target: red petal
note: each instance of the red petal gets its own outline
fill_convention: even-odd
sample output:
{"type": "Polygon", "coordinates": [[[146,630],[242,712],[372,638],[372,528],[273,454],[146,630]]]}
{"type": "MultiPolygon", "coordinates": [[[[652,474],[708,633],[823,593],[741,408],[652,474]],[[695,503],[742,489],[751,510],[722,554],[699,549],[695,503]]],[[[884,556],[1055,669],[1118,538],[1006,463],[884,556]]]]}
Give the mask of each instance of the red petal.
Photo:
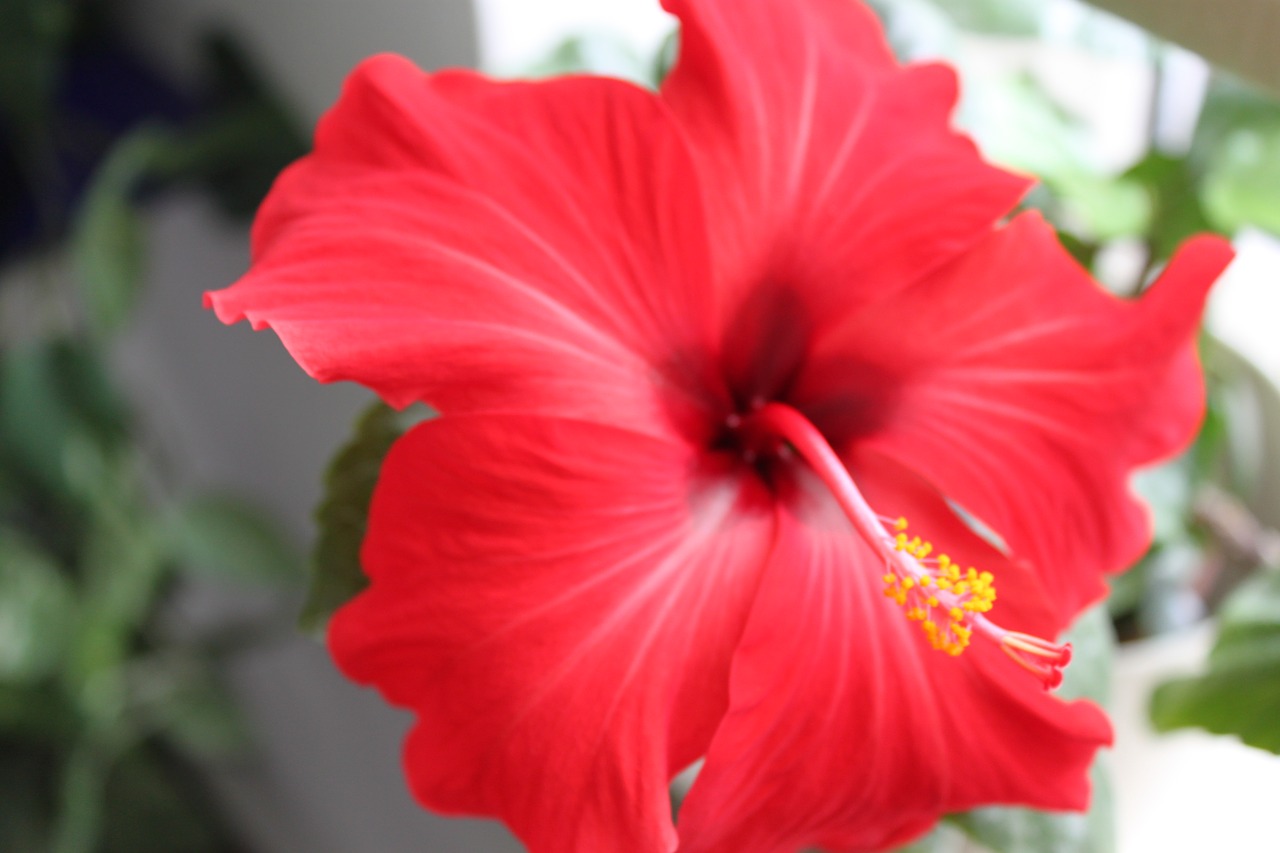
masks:
{"type": "Polygon", "coordinates": [[[349,677],[378,686],[392,703],[415,710],[419,719],[407,746],[406,770],[421,802],[439,812],[499,815],[537,853],[599,853],[606,850],[664,853],[675,846],[666,786],[671,776],[703,753],[727,703],[728,665],[771,543],[775,522],[770,502],[751,481],[705,477],[688,447],[599,425],[540,417],[460,416],[425,423],[398,442],[387,459],[374,499],[363,557],[372,587],[336,615],[330,633],[331,651],[349,677]]]}
{"type": "Polygon", "coordinates": [[[698,163],[725,312],[732,318],[745,295],[764,284],[798,291],[809,317],[823,319],[833,310],[906,285],[970,245],[1019,199],[1029,182],[983,164],[971,142],[948,129],[956,95],[955,73],[943,66],[898,67],[870,10],[849,0],[791,3],[750,0],[663,0],[682,21],[680,58],[662,92],[688,133],[698,163]]]}
{"type": "Polygon", "coordinates": [[[1102,291],[1059,246],[1050,229],[1036,215],[1026,215],[990,237],[966,257],[905,292],[880,302],[815,346],[811,370],[797,383],[796,400],[834,442],[853,442],[891,456],[926,476],[943,493],[997,531],[1014,553],[1038,566],[1062,624],[1102,593],[1097,574],[1127,568],[1150,542],[1148,514],[1131,493],[1127,481],[1134,467],[1173,455],[1192,439],[1203,409],[1203,384],[1193,345],[1206,290],[1232,257],[1229,245],[1215,238],[1199,238],[1180,251],[1152,290],[1137,301],[1120,300],[1102,291]],[[859,376],[855,388],[845,378],[859,376]]]}
{"type": "Polygon", "coordinates": [[[306,371],[325,381],[347,379],[369,385],[396,405],[423,399],[449,412],[500,408],[579,416],[642,427],[668,416],[667,408],[704,405],[708,385],[707,261],[701,209],[688,192],[694,180],[688,154],[665,110],[652,94],[616,80],[579,78],[534,84],[496,84],[462,71],[428,76],[401,58],[370,59],[353,73],[338,104],[320,125],[315,152],[288,170],[273,189],[254,226],[254,268],[234,287],[207,297],[221,319],[273,327],[306,371]]]}
{"type": "MultiPolygon", "coordinates": [[[[785,519],[731,671],[730,711],[713,739],[705,764],[680,814],[681,853],[784,853],[814,845],[833,852],[882,850],[910,840],[946,813],[996,802],[1050,809],[1082,809],[1088,800],[1087,772],[1096,749],[1111,739],[1105,716],[1089,702],[1064,703],[1012,665],[996,647],[979,638],[958,658],[931,650],[922,632],[882,593],[881,566],[826,495],[816,491],[812,501],[785,519]]],[[[905,506],[908,514],[916,513],[918,496],[910,483],[875,482],[875,499],[905,506]]]]}

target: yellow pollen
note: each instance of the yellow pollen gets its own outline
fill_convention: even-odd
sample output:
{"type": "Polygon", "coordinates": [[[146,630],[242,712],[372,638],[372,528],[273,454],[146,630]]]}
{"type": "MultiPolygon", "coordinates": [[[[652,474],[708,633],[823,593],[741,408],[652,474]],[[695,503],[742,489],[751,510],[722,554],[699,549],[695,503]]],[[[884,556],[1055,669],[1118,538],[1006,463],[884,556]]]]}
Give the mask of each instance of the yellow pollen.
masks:
{"type": "Polygon", "coordinates": [[[892,545],[895,552],[904,552],[912,558],[907,566],[893,567],[883,575],[885,596],[904,608],[904,614],[909,621],[918,623],[932,648],[953,657],[961,654],[970,643],[973,632],[972,621],[975,615],[991,611],[996,597],[993,574],[970,567],[962,570],[947,554],[939,554],[935,565],[928,565],[923,561],[933,550],[932,544],[918,536],[908,537],[905,532],[908,525],[906,518],[899,518],[893,525],[892,545]]]}

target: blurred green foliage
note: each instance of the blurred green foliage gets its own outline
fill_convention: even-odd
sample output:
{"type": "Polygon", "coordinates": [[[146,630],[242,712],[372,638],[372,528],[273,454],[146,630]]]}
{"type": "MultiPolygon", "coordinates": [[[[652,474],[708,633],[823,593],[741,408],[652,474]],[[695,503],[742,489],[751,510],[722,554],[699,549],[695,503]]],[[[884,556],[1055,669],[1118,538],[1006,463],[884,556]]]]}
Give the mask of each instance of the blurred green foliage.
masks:
{"type": "MultiPolygon", "coordinates": [[[[244,213],[255,207],[276,172],[305,147],[292,122],[226,39],[211,41],[212,91],[189,117],[139,122],[115,142],[64,221],[46,214],[35,255],[22,259],[28,274],[4,276],[3,304],[34,305],[43,311],[1,324],[0,355],[0,849],[9,853],[155,853],[246,850],[220,817],[196,768],[198,761],[244,747],[247,731],[221,680],[220,660],[236,645],[216,631],[178,630],[164,619],[168,603],[189,577],[214,575],[228,582],[296,586],[301,576],[296,549],[257,508],[221,494],[172,495],[160,454],[112,367],[112,347],[145,292],[145,199],[179,184],[216,187],[215,199],[227,212],[244,213]]],[[[63,117],[57,93],[72,32],[83,35],[82,18],[109,19],[110,3],[8,0],[0,5],[0,128],[24,154],[22,179],[31,187],[68,185],[48,140],[63,117]]]]}
{"type": "Polygon", "coordinates": [[[1280,567],[1273,567],[1238,588],[1230,595],[1219,614],[1219,633],[1205,672],[1199,676],[1177,679],[1161,685],[1152,699],[1152,718],[1160,731],[1196,725],[1216,733],[1237,735],[1248,744],[1280,754],[1280,664],[1280,567]]]}

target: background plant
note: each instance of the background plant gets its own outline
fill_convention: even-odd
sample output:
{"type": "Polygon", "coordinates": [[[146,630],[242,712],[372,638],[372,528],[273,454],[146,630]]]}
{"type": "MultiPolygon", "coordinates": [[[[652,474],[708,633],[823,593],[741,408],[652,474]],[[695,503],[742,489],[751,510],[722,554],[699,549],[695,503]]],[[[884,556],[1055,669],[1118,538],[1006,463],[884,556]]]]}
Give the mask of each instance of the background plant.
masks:
{"type": "Polygon", "coordinates": [[[0,849],[14,853],[245,851],[209,795],[197,765],[245,747],[246,730],[222,682],[219,663],[265,626],[222,624],[198,630],[173,618],[170,603],[194,574],[285,589],[299,577],[295,549],[258,510],[230,495],[174,491],[173,460],[125,392],[127,382],[113,365],[113,352],[145,290],[146,201],[181,185],[200,187],[229,215],[244,217],[255,208],[274,174],[304,149],[303,137],[228,39],[215,36],[207,42],[204,86],[187,92],[155,73],[130,50],[114,28],[112,3],[68,0],[8,0],[0,5],[0,335],[0,849]]]}

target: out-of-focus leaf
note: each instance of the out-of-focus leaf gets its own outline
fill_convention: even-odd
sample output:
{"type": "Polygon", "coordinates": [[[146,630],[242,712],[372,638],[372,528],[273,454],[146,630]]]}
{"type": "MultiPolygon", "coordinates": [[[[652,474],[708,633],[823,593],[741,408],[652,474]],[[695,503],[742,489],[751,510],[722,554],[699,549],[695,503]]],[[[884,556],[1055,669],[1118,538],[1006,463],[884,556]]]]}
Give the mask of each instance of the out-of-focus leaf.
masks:
{"type": "Polygon", "coordinates": [[[64,395],[70,409],[91,434],[105,445],[116,444],[127,439],[131,420],[127,405],[116,389],[107,371],[104,354],[98,348],[83,340],[66,339],[51,342],[51,356],[59,390],[64,395]]]}
{"type": "MultiPolygon", "coordinates": [[[[1108,853],[1114,849],[1114,811],[1105,756],[1100,756],[1092,769],[1093,801],[1087,814],[1062,814],[1007,807],[984,808],[947,818],[971,838],[996,853],[1030,853],[1034,851],[1053,851],[1057,853],[1108,853]]],[[[1105,607],[1098,606],[1084,614],[1068,634],[1074,648],[1073,660],[1064,673],[1064,681],[1058,692],[1065,698],[1087,698],[1104,705],[1109,691],[1111,657],[1114,644],[1113,633],[1105,607]]]]}
{"type": "Polygon", "coordinates": [[[163,735],[186,752],[198,757],[211,758],[242,750],[249,742],[248,730],[239,710],[207,664],[195,658],[170,653],[162,656],[136,661],[130,664],[127,677],[132,712],[141,718],[143,727],[163,735]]]}
{"type": "Polygon", "coordinates": [[[175,143],[172,134],[155,127],[141,127],[122,138],[99,167],[77,213],[72,235],[72,253],[88,321],[97,332],[105,334],[118,330],[128,317],[140,291],[143,274],[143,228],[133,202],[140,185],[165,159],[175,143]]]}
{"type": "Polygon", "coordinates": [[[524,76],[538,78],[577,73],[587,73],[620,78],[651,87],[655,85],[653,66],[638,55],[630,45],[616,35],[601,33],[571,37],[559,45],[552,54],[524,72],[524,76]]]}
{"type": "Polygon", "coordinates": [[[1059,242],[1084,269],[1092,271],[1101,247],[1098,243],[1080,238],[1076,235],[1064,230],[1058,230],[1057,235],[1059,242]]]}
{"type": "MultiPolygon", "coordinates": [[[[81,723],[54,682],[28,683],[16,683],[0,680],[0,736],[9,743],[22,742],[62,745],[75,737],[81,723]]],[[[0,785],[0,804],[7,793],[0,785]]],[[[0,767],[4,767],[5,761],[0,759],[0,767]]]]}
{"type": "Polygon", "coordinates": [[[124,665],[134,652],[139,635],[153,610],[166,578],[167,562],[160,529],[148,509],[133,457],[124,454],[104,459],[81,552],[81,617],[77,620],[72,651],[60,675],[88,723],[104,732],[118,726],[126,713],[127,699],[124,665]]]}
{"type": "Polygon", "coordinates": [[[220,821],[217,809],[209,806],[199,780],[160,750],[139,747],[126,753],[113,765],[110,782],[105,791],[104,815],[100,844],[95,853],[230,853],[250,849],[230,835],[220,821]]]}
{"type": "Polygon", "coordinates": [[[61,495],[67,491],[63,466],[63,450],[74,421],[74,413],[70,403],[60,392],[58,376],[52,347],[41,341],[7,348],[0,356],[0,450],[10,464],[51,492],[61,495]]]}
{"type": "Polygon", "coordinates": [[[1280,217],[1274,201],[1280,191],[1280,168],[1273,162],[1280,144],[1280,101],[1232,78],[1219,74],[1213,80],[1206,96],[1188,158],[1190,164],[1203,181],[1203,197],[1206,214],[1216,227],[1227,233],[1232,233],[1251,224],[1280,234],[1280,217]]]}
{"type": "Polygon", "coordinates": [[[1227,75],[1218,72],[1213,77],[1203,103],[1188,157],[1194,168],[1202,172],[1208,169],[1211,160],[1229,136],[1244,128],[1269,128],[1280,124],[1280,101],[1264,92],[1227,75]]]}
{"type": "Polygon", "coordinates": [[[1152,219],[1148,234],[1148,240],[1155,260],[1167,260],[1179,244],[1192,235],[1214,230],[1202,208],[1195,179],[1185,158],[1172,157],[1159,153],[1152,153],[1126,172],[1124,178],[1141,186],[1149,193],[1152,206],[1152,219]]]}
{"type": "Polygon", "coordinates": [[[679,55],[680,45],[680,35],[678,27],[667,35],[663,40],[653,59],[652,66],[651,79],[655,87],[660,85],[666,78],[676,63],[679,55]]]}
{"type": "Polygon", "coordinates": [[[1153,695],[1150,714],[1157,729],[1163,731],[1187,727],[1199,727],[1218,734],[1236,734],[1247,744],[1280,754],[1280,569],[1272,569],[1242,586],[1231,595],[1219,614],[1219,635],[1209,658],[1207,670],[1199,676],[1177,679],[1162,684],[1153,695]]]}
{"type": "Polygon", "coordinates": [[[920,839],[908,845],[894,849],[893,853],[964,853],[968,850],[963,833],[952,826],[941,822],[935,829],[920,839]]]}
{"type": "Polygon", "coordinates": [[[57,753],[43,746],[33,748],[8,740],[0,756],[0,849],[8,853],[48,853],[52,826],[49,803],[57,780],[50,778],[56,771],[57,753]]]}
{"type": "Polygon", "coordinates": [[[1024,0],[932,0],[935,4],[952,17],[958,26],[970,32],[1010,36],[1031,36],[1039,33],[1042,11],[1037,3],[1029,3],[1024,0]]]}
{"type": "Polygon", "coordinates": [[[366,586],[367,582],[359,560],[360,547],[364,537],[372,494],[383,460],[393,443],[405,430],[404,416],[378,401],[365,411],[357,422],[354,435],[339,451],[326,471],[324,496],[316,511],[319,536],[312,558],[312,574],[310,590],[299,623],[302,631],[321,632],[332,613],[366,586]]]}
{"type": "Polygon", "coordinates": [[[227,496],[210,494],[197,497],[180,504],[173,515],[167,529],[168,542],[173,554],[186,568],[211,575],[245,581],[287,583],[301,578],[301,557],[279,529],[262,511],[241,500],[227,496]]]}
{"type": "Polygon", "coordinates": [[[0,6],[0,117],[8,119],[20,134],[30,135],[36,125],[46,120],[61,61],[61,48],[69,32],[71,23],[71,4],[66,0],[5,0],[0,6]]]}
{"type": "Polygon", "coordinates": [[[1211,162],[1204,183],[1204,204],[1207,215],[1217,229],[1229,234],[1250,225],[1280,234],[1280,155],[1280,123],[1261,126],[1244,126],[1227,136],[1211,162]]]}
{"type": "Polygon", "coordinates": [[[1068,221],[1079,224],[1082,231],[1094,241],[1105,241],[1144,234],[1151,226],[1154,210],[1153,199],[1147,190],[1138,182],[1096,175],[1084,172],[1056,174],[1047,180],[1056,194],[1068,221]]]}
{"type": "Polygon", "coordinates": [[[1000,164],[1032,174],[1047,181],[1058,179],[1064,181],[1088,173],[1089,164],[1084,152],[1087,136],[1079,121],[1055,102],[1038,80],[1030,73],[982,72],[976,71],[970,77],[961,109],[960,121],[981,143],[984,154],[1000,164]]]}
{"type": "Polygon", "coordinates": [[[307,152],[308,140],[297,119],[277,96],[235,40],[220,32],[205,40],[205,56],[211,77],[212,105],[201,117],[181,131],[181,144],[171,148],[160,169],[164,177],[198,181],[226,215],[248,218],[257,208],[281,169],[307,152]]]}
{"type": "Polygon", "coordinates": [[[52,673],[59,664],[75,618],[75,597],[69,582],[61,573],[56,563],[15,530],[0,528],[0,681],[31,681],[52,673]]]}
{"type": "Polygon", "coordinates": [[[103,370],[99,353],[86,342],[52,339],[15,345],[0,353],[0,460],[4,460],[7,475],[28,479],[59,500],[78,499],[68,473],[68,453],[77,436],[100,447],[118,444],[127,437],[128,413],[103,370]]]}
{"type": "Polygon", "coordinates": [[[75,746],[62,769],[63,775],[53,841],[49,853],[92,853],[97,848],[103,815],[103,802],[109,766],[106,756],[93,743],[83,742],[75,746]]]}

